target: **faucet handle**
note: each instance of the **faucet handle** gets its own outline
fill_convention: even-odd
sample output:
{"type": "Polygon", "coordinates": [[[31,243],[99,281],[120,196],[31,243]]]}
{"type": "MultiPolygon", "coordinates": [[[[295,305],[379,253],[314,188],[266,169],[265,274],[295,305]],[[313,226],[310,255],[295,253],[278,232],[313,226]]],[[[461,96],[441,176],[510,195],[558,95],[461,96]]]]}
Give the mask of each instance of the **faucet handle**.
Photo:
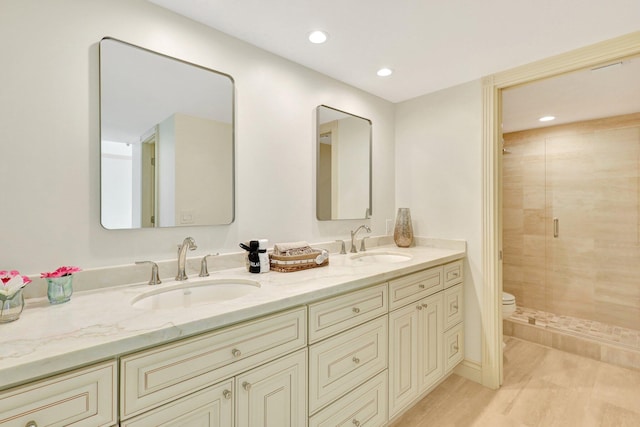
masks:
{"type": "Polygon", "coordinates": [[[220,253],[217,253],[213,254],[208,254],[204,256],[203,257],[201,261],[201,267],[199,275],[199,277],[208,277],[209,275],[208,269],[207,258],[211,256],[218,256],[219,254],[220,253]]]}
{"type": "Polygon", "coordinates": [[[346,254],[345,241],[343,240],[335,240],[335,242],[337,242],[341,243],[341,247],[340,254],[346,254]]]}
{"type": "Polygon", "coordinates": [[[369,238],[371,236],[363,236],[362,241],[361,239],[360,251],[362,252],[366,251],[365,242],[365,240],[369,238]]]}
{"type": "Polygon", "coordinates": [[[152,265],[151,276],[150,281],[149,279],[148,285],[157,285],[162,283],[159,277],[158,265],[154,262],[150,261],[135,261],[135,264],[150,264],[152,265]]]}

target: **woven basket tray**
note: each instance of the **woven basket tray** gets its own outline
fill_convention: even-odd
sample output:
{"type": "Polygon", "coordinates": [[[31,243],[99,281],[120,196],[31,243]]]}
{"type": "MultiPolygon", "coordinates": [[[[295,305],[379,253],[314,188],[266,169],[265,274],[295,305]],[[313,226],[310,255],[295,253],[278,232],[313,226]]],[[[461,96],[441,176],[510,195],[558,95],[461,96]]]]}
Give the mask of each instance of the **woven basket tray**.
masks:
{"type": "Polygon", "coordinates": [[[314,252],[309,254],[290,256],[275,255],[271,254],[269,255],[270,261],[270,269],[275,271],[284,272],[291,272],[326,266],[329,264],[329,257],[322,264],[317,264],[315,260],[317,256],[321,254],[321,250],[314,250],[314,252]]]}

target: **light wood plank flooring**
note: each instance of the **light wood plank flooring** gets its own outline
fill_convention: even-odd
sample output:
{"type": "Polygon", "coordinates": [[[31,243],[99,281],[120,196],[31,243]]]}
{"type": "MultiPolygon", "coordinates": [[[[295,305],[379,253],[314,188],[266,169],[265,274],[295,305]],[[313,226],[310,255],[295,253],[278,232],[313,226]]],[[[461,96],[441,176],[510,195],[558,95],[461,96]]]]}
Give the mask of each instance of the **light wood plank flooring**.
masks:
{"type": "Polygon", "coordinates": [[[640,427],[640,371],[627,369],[514,338],[506,337],[506,347],[504,357],[504,385],[498,390],[492,390],[456,375],[451,376],[420,402],[391,425],[395,427],[412,427],[481,426],[500,427],[504,426],[585,427],[606,426],[615,427],[640,427]]]}

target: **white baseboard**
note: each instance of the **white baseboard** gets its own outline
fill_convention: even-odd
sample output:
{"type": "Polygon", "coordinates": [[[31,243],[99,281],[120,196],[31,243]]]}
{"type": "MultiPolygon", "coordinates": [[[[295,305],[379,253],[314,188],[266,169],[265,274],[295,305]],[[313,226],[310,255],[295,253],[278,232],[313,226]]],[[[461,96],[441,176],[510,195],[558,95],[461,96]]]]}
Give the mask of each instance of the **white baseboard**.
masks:
{"type": "Polygon", "coordinates": [[[465,359],[455,367],[453,372],[458,375],[475,382],[482,384],[482,367],[480,363],[466,359],[465,359]]]}

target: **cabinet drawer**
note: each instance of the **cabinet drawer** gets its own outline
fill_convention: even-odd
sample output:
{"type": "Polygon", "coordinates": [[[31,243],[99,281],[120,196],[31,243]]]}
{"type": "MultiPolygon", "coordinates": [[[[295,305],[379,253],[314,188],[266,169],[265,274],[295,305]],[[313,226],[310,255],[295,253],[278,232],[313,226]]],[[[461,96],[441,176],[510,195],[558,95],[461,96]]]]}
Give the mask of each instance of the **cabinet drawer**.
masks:
{"type": "Polygon", "coordinates": [[[116,396],[117,382],[117,371],[116,362],[112,361],[67,373],[46,380],[4,391],[0,393],[0,426],[25,426],[28,422],[33,421],[39,426],[65,426],[69,425],[93,427],[100,426],[109,426],[117,424],[117,400],[116,396]]]}
{"type": "Polygon", "coordinates": [[[123,419],[198,390],[208,385],[306,345],[306,308],[302,307],[289,311],[247,322],[215,332],[169,344],[121,358],[121,411],[123,419]]]}
{"type": "Polygon", "coordinates": [[[425,297],[443,289],[443,267],[437,267],[414,273],[398,279],[389,281],[390,303],[390,309],[395,309],[425,297]]]}
{"type": "Polygon", "coordinates": [[[223,383],[209,387],[199,392],[194,393],[158,408],[121,423],[121,427],[135,427],[164,426],[168,427],[197,426],[221,427],[233,425],[234,404],[233,406],[234,397],[233,380],[228,380],[223,383]]]}
{"type": "Polygon", "coordinates": [[[359,387],[321,411],[312,417],[311,416],[309,427],[333,427],[337,426],[352,427],[356,425],[362,427],[373,427],[386,425],[387,419],[387,371],[384,371],[379,374],[359,387]]]}
{"type": "Polygon", "coordinates": [[[385,315],[348,331],[311,346],[309,356],[309,404],[310,412],[314,412],[321,408],[387,367],[387,346],[388,316],[385,315]]]}
{"type": "Polygon", "coordinates": [[[464,278],[463,273],[464,270],[463,265],[463,260],[460,260],[444,265],[444,287],[445,289],[462,282],[464,278]]]}
{"type": "Polygon", "coordinates": [[[457,364],[463,360],[464,356],[464,332],[463,323],[460,323],[444,333],[445,368],[445,372],[450,372],[457,364]]]}
{"type": "Polygon", "coordinates": [[[463,304],[464,299],[463,292],[463,285],[459,284],[444,291],[444,329],[446,330],[462,321],[464,310],[463,304]]]}
{"type": "Polygon", "coordinates": [[[388,309],[387,296],[387,285],[383,284],[366,289],[357,291],[309,305],[309,342],[315,342],[324,338],[365,322],[386,313],[388,309]]]}

